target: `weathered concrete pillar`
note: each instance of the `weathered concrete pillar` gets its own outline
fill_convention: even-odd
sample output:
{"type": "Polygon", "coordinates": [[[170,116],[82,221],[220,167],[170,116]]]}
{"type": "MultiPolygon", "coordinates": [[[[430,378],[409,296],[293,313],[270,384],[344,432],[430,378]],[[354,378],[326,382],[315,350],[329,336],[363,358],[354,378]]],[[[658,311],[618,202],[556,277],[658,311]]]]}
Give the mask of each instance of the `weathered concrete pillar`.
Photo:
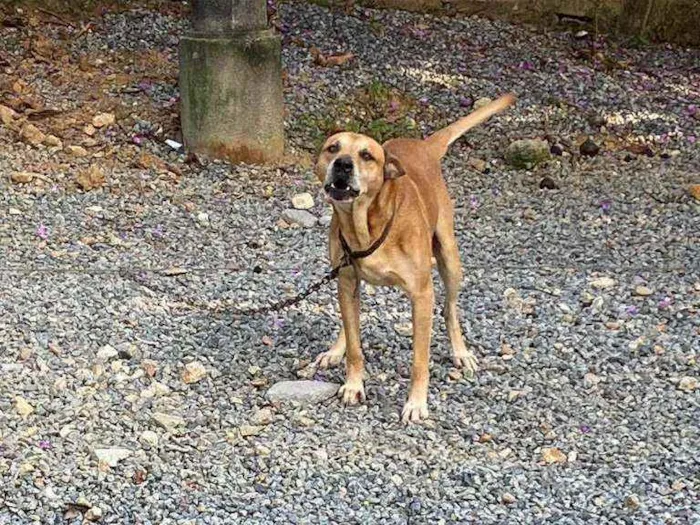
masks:
{"type": "Polygon", "coordinates": [[[181,117],[182,133],[186,149],[217,158],[223,158],[235,162],[262,163],[280,158],[284,150],[283,103],[281,59],[281,38],[267,27],[266,0],[193,0],[192,31],[180,39],[180,69],[181,117]]]}

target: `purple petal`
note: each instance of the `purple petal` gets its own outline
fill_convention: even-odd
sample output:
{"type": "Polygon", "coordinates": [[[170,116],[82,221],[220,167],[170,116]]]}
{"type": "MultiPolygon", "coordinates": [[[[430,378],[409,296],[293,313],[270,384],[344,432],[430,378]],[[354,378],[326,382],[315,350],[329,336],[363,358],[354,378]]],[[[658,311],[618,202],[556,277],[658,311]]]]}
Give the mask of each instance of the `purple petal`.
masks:
{"type": "Polygon", "coordinates": [[[460,97],[459,101],[459,105],[462,107],[468,108],[472,106],[473,105],[473,101],[471,97],[460,97]]]}
{"type": "Polygon", "coordinates": [[[42,223],[37,229],[36,231],[36,235],[42,239],[44,240],[48,239],[48,230],[46,226],[42,223]]]}
{"type": "Polygon", "coordinates": [[[39,443],[39,448],[41,448],[43,450],[48,450],[54,448],[49,440],[41,440],[39,443]]]}

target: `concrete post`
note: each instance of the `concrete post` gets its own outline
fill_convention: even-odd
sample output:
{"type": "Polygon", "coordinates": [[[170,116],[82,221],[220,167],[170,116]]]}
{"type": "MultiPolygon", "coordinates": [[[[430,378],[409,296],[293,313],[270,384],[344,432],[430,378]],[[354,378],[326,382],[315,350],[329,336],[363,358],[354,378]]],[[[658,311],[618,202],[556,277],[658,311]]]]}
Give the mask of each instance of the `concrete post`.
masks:
{"type": "Polygon", "coordinates": [[[194,0],[192,6],[192,30],[180,39],[180,68],[181,118],[182,134],[186,149],[212,157],[226,159],[234,162],[263,163],[277,159],[283,154],[284,144],[282,75],[281,66],[281,38],[267,27],[266,0],[194,0]]]}

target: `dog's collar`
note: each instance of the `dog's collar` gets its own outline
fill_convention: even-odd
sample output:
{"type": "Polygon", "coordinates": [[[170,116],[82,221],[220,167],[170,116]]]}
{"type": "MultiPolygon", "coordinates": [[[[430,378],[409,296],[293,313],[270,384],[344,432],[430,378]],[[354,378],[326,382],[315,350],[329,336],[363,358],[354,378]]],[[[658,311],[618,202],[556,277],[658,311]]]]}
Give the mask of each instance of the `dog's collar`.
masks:
{"type": "Polygon", "coordinates": [[[344,254],[347,261],[351,263],[355,260],[365,258],[373,254],[376,250],[380,248],[388,236],[395,217],[396,210],[394,210],[390,219],[379,237],[365,250],[352,251],[339,228],[339,235],[344,254]]]}

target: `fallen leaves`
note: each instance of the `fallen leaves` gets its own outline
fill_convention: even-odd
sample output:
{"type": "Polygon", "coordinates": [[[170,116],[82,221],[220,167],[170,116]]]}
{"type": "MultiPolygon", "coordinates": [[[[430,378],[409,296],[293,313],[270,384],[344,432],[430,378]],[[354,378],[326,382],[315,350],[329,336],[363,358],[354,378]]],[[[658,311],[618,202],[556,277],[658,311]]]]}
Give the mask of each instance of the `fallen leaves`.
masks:
{"type": "Polygon", "coordinates": [[[320,66],[325,67],[341,66],[354,59],[354,53],[347,53],[332,55],[324,55],[318,48],[314,46],[310,50],[314,63],[320,66]]]}
{"type": "Polygon", "coordinates": [[[184,383],[189,384],[195,383],[201,381],[207,374],[205,367],[201,363],[194,361],[196,362],[189,363],[185,366],[183,371],[181,377],[184,383]]]}
{"type": "Polygon", "coordinates": [[[0,104],[0,121],[3,125],[8,126],[12,126],[12,125],[17,117],[17,113],[11,108],[0,104]]]}
{"type": "Polygon", "coordinates": [[[695,184],[690,186],[689,185],[688,191],[691,196],[698,201],[700,201],[700,184],[695,184]]]}
{"type": "Polygon", "coordinates": [[[23,172],[15,172],[11,174],[10,178],[13,183],[18,184],[26,184],[32,182],[36,175],[35,173],[22,171],[23,172]]]}
{"type": "Polygon", "coordinates": [[[95,128],[100,128],[107,127],[115,123],[116,119],[114,114],[110,113],[102,113],[95,116],[92,120],[92,125],[95,128]]]}
{"type": "Polygon", "coordinates": [[[88,151],[81,146],[75,145],[70,145],[65,147],[64,151],[69,155],[76,157],[84,157],[88,155],[88,151]]]}
{"type": "Polygon", "coordinates": [[[541,449],[542,460],[548,465],[557,464],[561,464],[566,463],[567,457],[562,451],[557,448],[553,447],[547,447],[541,449]]]}
{"type": "Polygon", "coordinates": [[[21,140],[31,145],[36,146],[40,145],[45,139],[46,135],[34,125],[29,123],[25,123],[20,130],[20,134],[19,135],[21,140]]]}
{"type": "Polygon", "coordinates": [[[161,159],[149,153],[144,152],[140,154],[136,162],[138,166],[144,169],[149,169],[153,170],[157,172],[165,172],[169,171],[169,167],[167,163],[161,159]]]}
{"type": "Polygon", "coordinates": [[[79,187],[84,191],[90,191],[94,189],[100,188],[104,185],[106,180],[104,172],[98,165],[93,164],[89,168],[79,171],[76,181],[79,187]]]}

